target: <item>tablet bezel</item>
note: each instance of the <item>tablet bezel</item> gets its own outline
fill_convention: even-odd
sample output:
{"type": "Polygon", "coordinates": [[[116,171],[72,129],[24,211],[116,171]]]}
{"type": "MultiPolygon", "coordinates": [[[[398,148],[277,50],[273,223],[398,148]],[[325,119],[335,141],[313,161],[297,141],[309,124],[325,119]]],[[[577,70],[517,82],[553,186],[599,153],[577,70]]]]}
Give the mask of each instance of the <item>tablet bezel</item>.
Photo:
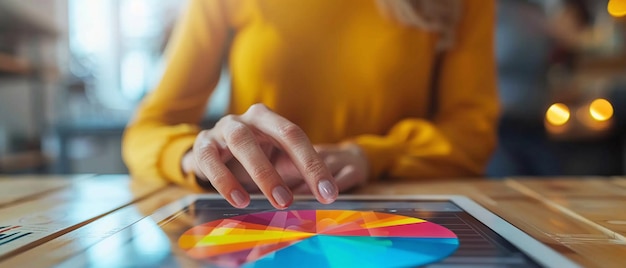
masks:
{"type": "MultiPolygon", "coordinates": [[[[451,201],[470,215],[490,229],[515,246],[534,261],[545,267],[580,267],[580,266],[554,250],[525,233],[519,229],[467,197],[458,195],[396,195],[392,196],[384,195],[347,195],[338,197],[338,200],[347,201],[394,201],[401,200],[424,201],[451,201]]],[[[160,225],[164,224],[175,217],[178,213],[182,213],[184,208],[190,205],[197,200],[221,200],[222,196],[215,194],[199,194],[195,195],[190,195],[169,204],[156,211],[149,217],[160,225]]],[[[296,200],[315,200],[312,196],[296,196],[296,200]]],[[[252,195],[251,199],[264,199],[263,196],[252,195]]]]}

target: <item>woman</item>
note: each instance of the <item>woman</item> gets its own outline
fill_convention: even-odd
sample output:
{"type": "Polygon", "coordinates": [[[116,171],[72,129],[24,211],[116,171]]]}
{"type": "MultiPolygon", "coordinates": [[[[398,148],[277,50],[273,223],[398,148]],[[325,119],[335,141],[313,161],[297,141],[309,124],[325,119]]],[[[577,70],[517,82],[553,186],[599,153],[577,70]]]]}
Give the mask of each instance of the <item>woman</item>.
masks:
{"type": "Polygon", "coordinates": [[[494,124],[497,116],[493,51],[494,2],[479,1],[315,0],[285,1],[239,0],[191,0],[189,7],[179,23],[168,51],[169,62],[161,83],[144,101],[124,136],[124,157],[134,178],[165,179],[200,190],[208,182],[236,208],[249,205],[248,190],[260,189],[276,208],[285,208],[291,204],[293,191],[310,190],[322,204],[333,202],[339,192],[373,180],[390,177],[408,179],[480,176],[494,144],[494,124]],[[232,80],[231,98],[228,113],[211,129],[201,131],[197,126],[224,62],[228,62],[232,80]],[[438,52],[443,50],[439,69],[434,68],[438,52]],[[437,84],[436,99],[428,88],[437,84]],[[427,114],[434,106],[437,112],[429,119],[427,114]]]}

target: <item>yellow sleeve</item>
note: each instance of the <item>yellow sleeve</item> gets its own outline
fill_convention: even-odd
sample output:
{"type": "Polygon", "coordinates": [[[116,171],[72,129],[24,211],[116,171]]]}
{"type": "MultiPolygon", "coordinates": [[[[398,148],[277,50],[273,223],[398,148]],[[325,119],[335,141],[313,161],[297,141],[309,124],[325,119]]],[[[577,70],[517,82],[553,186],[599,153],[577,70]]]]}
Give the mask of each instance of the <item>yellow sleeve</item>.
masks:
{"type": "Polygon", "coordinates": [[[202,119],[209,97],[218,81],[227,42],[229,27],[224,9],[220,0],[190,0],[186,10],[179,21],[167,51],[168,62],[161,81],[155,90],[145,98],[139,107],[134,119],[128,125],[123,138],[123,158],[133,178],[152,180],[165,180],[199,189],[193,174],[183,174],[181,166],[182,157],[192,146],[196,136],[200,130],[197,126],[202,119]]]}
{"type": "Polygon", "coordinates": [[[487,162],[496,143],[496,127],[498,111],[494,49],[494,1],[464,1],[464,13],[458,28],[455,46],[444,54],[437,93],[439,102],[437,112],[432,122],[422,119],[406,119],[396,124],[386,136],[365,135],[356,138],[356,143],[362,147],[370,162],[372,178],[389,177],[407,179],[478,176],[483,174],[487,162]]]}

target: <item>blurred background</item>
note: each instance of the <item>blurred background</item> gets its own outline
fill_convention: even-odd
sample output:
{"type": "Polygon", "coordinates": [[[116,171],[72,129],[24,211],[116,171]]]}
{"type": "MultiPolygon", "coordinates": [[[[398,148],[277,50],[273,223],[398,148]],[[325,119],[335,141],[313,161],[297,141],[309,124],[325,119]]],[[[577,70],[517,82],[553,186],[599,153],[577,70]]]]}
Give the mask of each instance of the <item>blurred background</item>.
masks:
{"type": "MultiPolygon", "coordinates": [[[[0,0],[0,174],[37,173],[65,174],[74,173],[127,173],[120,155],[121,135],[136,106],[158,81],[163,65],[163,52],[175,21],[185,2],[176,0],[0,0]]],[[[502,110],[499,131],[500,143],[486,172],[493,178],[515,176],[624,175],[626,169],[626,0],[497,0],[496,45],[498,80],[502,110]]],[[[228,73],[224,72],[206,112],[207,126],[222,114],[228,101],[228,73]]]]}

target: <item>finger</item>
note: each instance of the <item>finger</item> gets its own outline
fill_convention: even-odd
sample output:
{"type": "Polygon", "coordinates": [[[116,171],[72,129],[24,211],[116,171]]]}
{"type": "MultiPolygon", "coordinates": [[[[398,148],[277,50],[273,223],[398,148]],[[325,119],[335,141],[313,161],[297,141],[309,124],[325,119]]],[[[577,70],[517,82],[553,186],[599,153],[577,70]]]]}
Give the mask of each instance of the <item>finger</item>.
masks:
{"type": "Polygon", "coordinates": [[[306,182],[305,181],[297,168],[292,162],[286,154],[277,150],[275,154],[271,156],[270,161],[278,173],[282,178],[286,185],[291,189],[292,189],[296,186],[306,182]]]}
{"type": "Polygon", "coordinates": [[[260,191],[254,180],[252,179],[243,166],[237,159],[234,158],[226,163],[227,168],[228,168],[237,180],[243,187],[246,190],[250,193],[254,192],[258,192],[260,191]]]}
{"type": "MultiPolygon", "coordinates": [[[[358,174],[357,170],[354,166],[350,165],[347,166],[339,165],[340,163],[336,162],[338,165],[334,166],[338,167],[337,172],[333,173],[334,175],[335,181],[340,191],[345,191],[355,187],[359,184],[358,178],[358,174]]],[[[292,188],[292,192],[295,194],[311,194],[310,188],[305,182],[300,185],[292,188]]]]}
{"type": "Polygon", "coordinates": [[[203,133],[199,134],[193,147],[193,152],[197,169],[204,175],[218,192],[233,206],[239,208],[244,208],[248,206],[250,202],[250,198],[248,194],[221,160],[218,148],[215,142],[210,139],[207,134],[203,133]]]}
{"type": "Polygon", "coordinates": [[[357,186],[360,182],[358,178],[358,174],[357,170],[354,166],[350,165],[344,167],[335,175],[337,186],[339,187],[340,191],[346,191],[357,186]]]}
{"type": "MultiPolygon", "coordinates": [[[[318,150],[318,151],[329,169],[333,175],[337,184],[339,179],[338,175],[345,166],[336,155],[332,155],[333,152],[326,150],[321,150],[323,151],[318,150]]],[[[305,182],[301,182],[299,185],[291,187],[293,194],[311,194],[311,191],[309,187],[305,182]]],[[[316,150],[319,149],[317,144],[315,146],[316,150]]],[[[341,186],[339,189],[341,190],[341,186]]]]}
{"type": "Polygon", "coordinates": [[[323,157],[324,161],[326,164],[331,173],[335,178],[335,182],[337,179],[336,175],[345,165],[338,156],[334,155],[331,155],[323,157]]]}
{"type": "MultiPolygon", "coordinates": [[[[246,190],[250,193],[256,193],[260,192],[260,190],[253,179],[252,179],[243,166],[237,159],[233,158],[225,164],[231,172],[239,182],[244,188],[246,190]]],[[[267,143],[261,146],[261,147],[265,154],[265,155],[269,157],[275,153],[275,147],[271,144],[267,143]]]]}
{"type": "Polygon", "coordinates": [[[230,117],[218,123],[223,132],[225,142],[232,154],[241,164],[260,189],[270,201],[274,207],[281,209],[286,208],[293,202],[293,195],[287,186],[286,186],[260,146],[256,137],[252,130],[243,122],[234,117],[230,117]]]}
{"type": "Polygon", "coordinates": [[[319,201],[323,203],[332,203],[337,197],[338,193],[338,189],[328,168],[318,155],[305,133],[298,126],[284,118],[272,112],[262,104],[254,105],[241,117],[243,121],[259,130],[270,137],[282,147],[283,151],[287,153],[313,191],[319,201]]]}

